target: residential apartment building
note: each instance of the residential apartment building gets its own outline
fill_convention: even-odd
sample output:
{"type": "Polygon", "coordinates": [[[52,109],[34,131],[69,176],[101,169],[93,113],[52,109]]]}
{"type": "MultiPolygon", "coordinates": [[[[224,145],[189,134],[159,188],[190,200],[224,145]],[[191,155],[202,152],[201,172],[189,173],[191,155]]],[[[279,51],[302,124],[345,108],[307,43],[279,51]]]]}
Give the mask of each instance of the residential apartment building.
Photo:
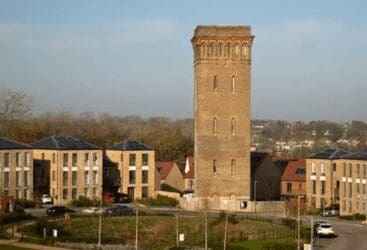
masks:
{"type": "Polygon", "coordinates": [[[114,163],[118,169],[120,176],[120,187],[117,192],[123,193],[127,193],[130,199],[133,200],[139,198],[155,197],[155,153],[153,149],[139,142],[127,140],[107,148],[106,152],[106,156],[110,162],[114,163]]]}
{"type": "Polygon", "coordinates": [[[184,186],[184,190],[189,191],[194,191],[195,189],[195,174],[194,157],[192,156],[190,156],[186,158],[186,163],[183,170],[184,186]]]}
{"type": "Polygon", "coordinates": [[[306,195],[306,161],[303,159],[295,161],[288,161],[288,164],[286,166],[281,178],[281,197],[286,200],[291,198],[295,198],[298,196],[302,196],[306,195]]]}
{"type": "Polygon", "coordinates": [[[367,212],[366,208],[367,198],[366,192],[367,170],[367,151],[359,152],[348,154],[339,159],[335,161],[336,163],[336,170],[338,178],[339,186],[339,195],[340,214],[344,215],[355,214],[366,214],[367,212]]]}
{"type": "MultiPolygon", "coordinates": [[[[33,151],[33,155],[38,168],[44,168],[45,172],[49,173],[49,183],[48,192],[53,198],[55,204],[66,204],[73,200],[77,200],[79,196],[84,196],[93,199],[101,199],[102,195],[102,159],[103,153],[101,148],[97,146],[78,139],[66,136],[52,136],[31,144],[33,151]]],[[[35,171],[36,174],[42,171],[35,171]]],[[[35,186],[42,186],[36,183],[35,186]]],[[[37,177],[35,180],[42,179],[37,177]]]]}
{"type": "Polygon", "coordinates": [[[19,143],[4,137],[0,137],[0,195],[7,195],[15,197],[17,199],[25,199],[29,200],[33,199],[33,158],[32,149],[27,145],[19,143]]]}
{"type": "Polygon", "coordinates": [[[351,153],[346,151],[338,149],[328,149],[323,151],[315,153],[306,159],[306,193],[308,205],[311,208],[320,208],[329,206],[333,204],[339,204],[340,200],[340,187],[344,169],[338,160],[351,153]]]}
{"type": "Polygon", "coordinates": [[[181,193],[184,189],[184,181],[183,176],[179,167],[178,166],[175,162],[161,161],[155,161],[155,166],[159,174],[160,180],[160,190],[164,191],[175,192],[181,193]]]}

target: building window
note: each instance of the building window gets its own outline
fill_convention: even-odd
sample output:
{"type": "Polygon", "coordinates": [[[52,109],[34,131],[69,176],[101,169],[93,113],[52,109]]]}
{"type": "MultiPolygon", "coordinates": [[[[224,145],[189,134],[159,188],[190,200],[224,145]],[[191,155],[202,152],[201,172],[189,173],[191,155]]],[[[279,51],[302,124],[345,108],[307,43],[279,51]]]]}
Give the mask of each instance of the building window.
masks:
{"type": "Polygon", "coordinates": [[[360,164],[357,164],[356,169],[356,178],[358,178],[359,180],[360,176],[360,164]]]}
{"type": "Polygon", "coordinates": [[[346,163],[343,163],[343,177],[347,176],[346,175],[346,163]]]}
{"type": "Polygon", "coordinates": [[[20,153],[18,153],[20,152],[16,153],[16,166],[19,167],[20,165],[20,161],[21,163],[20,158],[20,153]]]}
{"type": "Polygon", "coordinates": [[[142,156],[142,166],[148,166],[148,154],[147,153],[143,153],[142,156]]]}
{"type": "Polygon", "coordinates": [[[353,164],[349,163],[349,177],[352,177],[352,165],[353,164]]]}
{"type": "Polygon", "coordinates": [[[213,57],[214,53],[214,46],[215,45],[211,44],[209,46],[209,53],[210,57],[213,57]]]}
{"type": "Polygon", "coordinates": [[[345,198],[346,194],[346,182],[343,182],[343,195],[345,198]]]}
{"type": "Polygon", "coordinates": [[[72,171],[72,184],[73,186],[77,185],[77,171],[72,171]]]}
{"type": "Polygon", "coordinates": [[[25,152],[24,155],[24,164],[25,166],[29,166],[30,164],[30,153],[29,152],[25,152]]]}
{"type": "MultiPolygon", "coordinates": [[[[362,184],[362,190],[363,194],[366,194],[366,184],[362,184]]],[[[365,196],[364,198],[366,198],[365,196]]]]}
{"type": "Polygon", "coordinates": [[[68,199],[68,189],[63,189],[63,198],[64,200],[68,199]]]}
{"type": "Polygon", "coordinates": [[[67,186],[68,184],[68,172],[67,171],[63,171],[63,186],[67,186]]]}
{"type": "Polygon", "coordinates": [[[365,163],[363,166],[363,179],[366,179],[367,169],[365,163]]]}
{"type": "Polygon", "coordinates": [[[356,212],[359,213],[359,202],[356,202],[356,212]]]}
{"type": "Polygon", "coordinates": [[[216,161],[214,158],[212,165],[213,175],[215,175],[217,171],[217,167],[216,164],[217,166],[216,161]]]}
{"type": "Polygon", "coordinates": [[[349,186],[349,198],[352,198],[352,184],[350,181],[349,186]]]}
{"type": "Polygon", "coordinates": [[[93,153],[93,166],[98,166],[98,158],[97,153],[93,153]]]}
{"type": "Polygon", "coordinates": [[[52,174],[52,181],[55,181],[56,179],[55,169],[54,171],[53,169],[52,174]]]}
{"type": "Polygon", "coordinates": [[[348,212],[351,213],[352,211],[352,201],[349,201],[348,204],[348,212]]]}
{"type": "Polygon", "coordinates": [[[120,161],[123,162],[123,153],[121,153],[120,157],[120,161]]]}
{"type": "Polygon", "coordinates": [[[235,76],[232,76],[231,81],[231,92],[233,93],[234,92],[235,84],[235,76]]]}
{"type": "Polygon", "coordinates": [[[321,195],[325,195],[325,181],[321,181],[321,195]]]}
{"type": "Polygon", "coordinates": [[[22,185],[20,183],[21,179],[21,172],[20,171],[16,171],[16,186],[18,187],[22,185]]]}
{"type": "Polygon", "coordinates": [[[287,183],[287,193],[291,193],[292,191],[292,183],[287,183]]]}
{"type": "Polygon", "coordinates": [[[9,172],[4,172],[4,188],[9,188],[9,172]]]}
{"type": "Polygon", "coordinates": [[[85,153],[84,156],[84,166],[89,166],[89,153],[85,153]]]}
{"type": "Polygon", "coordinates": [[[29,189],[24,189],[24,197],[23,198],[27,200],[28,199],[30,199],[30,193],[29,189]]]}
{"type": "Polygon", "coordinates": [[[84,183],[85,185],[89,185],[89,171],[84,171],[84,183]]]}
{"type": "Polygon", "coordinates": [[[227,57],[230,57],[231,49],[230,43],[227,43],[227,57]]]}
{"type": "Polygon", "coordinates": [[[4,153],[3,158],[4,165],[3,163],[4,168],[9,168],[9,157],[10,159],[9,153],[4,153]]]}
{"type": "Polygon", "coordinates": [[[136,154],[129,154],[129,166],[136,166],[136,154]]]}
{"type": "Polygon", "coordinates": [[[321,175],[325,175],[325,163],[321,163],[320,167],[321,175]]]}
{"type": "Polygon", "coordinates": [[[94,185],[98,184],[98,174],[97,170],[94,170],[93,173],[93,183],[94,185]]]}
{"type": "Polygon", "coordinates": [[[142,198],[148,198],[148,187],[142,187],[142,198]]]}
{"type": "Polygon", "coordinates": [[[231,176],[233,177],[235,174],[235,161],[233,158],[231,161],[231,176]]]}
{"type": "Polygon", "coordinates": [[[346,211],[346,202],[347,201],[343,200],[342,205],[342,211],[346,211]]]}
{"type": "Polygon", "coordinates": [[[66,167],[68,166],[68,155],[69,154],[65,153],[63,155],[63,166],[66,167]]]}
{"type": "Polygon", "coordinates": [[[217,92],[217,83],[218,79],[217,81],[217,76],[214,76],[213,79],[213,91],[216,92],[217,92]]]}
{"type": "Polygon", "coordinates": [[[311,164],[311,170],[312,174],[316,174],[316,164],[317,163],[313,162],[311,164]]]}
{"type": "Polygon", "coordinates": [[[143,184],[147,184],[148,182],[148,170],[142,170],[142,182],[143,184]]]}
{"type": "Polygon", "coordinates": [[[312,180],[312,194],[316,194],[316,180],[312,180]]]}
{"type": "Polygon", "coordinates": [[[52,155],[52,163],[55,163],[56,159],[56,156],[54,152],[52,155]]]}
{"type": "Polygon", "coordinates": [[[217,118],[213,118],[213,135],[216,135],[217,133],[217,118]]]}
{"type": "Polygon", "coordinates": [[[95,186],[92,191],[93,193],[93,198],[96,199],[98,195],[97,194],[97,189],[95,186]]]}
{"type": "Polygon", "coordinates": [[[194,185],[194,181],[193,180],[189,180],[188,183],[188,188],[189,190],[193,190],[194,186],[193,188],[194,185]]]}
{"type": "Polygon", "coordinates": [[[75,167],[77,166],[77,155],[78,154],[74,153],[72,155],[72,166],[75,167]]]}
{"type": "Polygon", "coordinates": [[[235,135],[235,118],[231,118],[231,134],[234,135],[235,135]]]}
{"type": "Polygon", "coordinates": [[[77,199],[77,189],[76,188],[72,188],[72,199],[75,200],[77,199]]]}
{"type": "Polygon", "coordinates": [[[221,57],[222,55],[222,45],[220,42],[218,45],[218,57],[221,57]]]}
{"type": "Polygon", "coordinates": [[[135,184],[136,178],[136,171],[134,170],[129,170],[129,183],[131,184],[135,184]]]}
{"type": "Polygon", "coordinates": [[[41,159],[44,160],[45,160],[45,153],[42,153],[41,155],[41,159]]]}
{"type": "Polygon", "coordinates": [[[16,198],[16,199],[20,199],[21,197],[21,190],[19,189],[16,190],[16,196],[15,194],[16,198]]]}
{"type": "Polygon", "coordinates": [[[359,187],[359,183],[356,183],[356,194],[359,196],[356,198],[359,198],[360,188],[359,187]]]}
{"type": "Polygon", "coordinates": [[[333,170],[335,173],[336,169],[336,163],[333,163],[333,170]]]}
{"type": "Polygon", "coordinates": [[[89,197],[89,188],[84,188],[84,197],[89,197]]]}
{"type": "Polygon", "coordinates": [[[24,173],[24,184],[23,182],[24,186],[29,186],[29,171],[24,171],[23,175],[24,173]]]}

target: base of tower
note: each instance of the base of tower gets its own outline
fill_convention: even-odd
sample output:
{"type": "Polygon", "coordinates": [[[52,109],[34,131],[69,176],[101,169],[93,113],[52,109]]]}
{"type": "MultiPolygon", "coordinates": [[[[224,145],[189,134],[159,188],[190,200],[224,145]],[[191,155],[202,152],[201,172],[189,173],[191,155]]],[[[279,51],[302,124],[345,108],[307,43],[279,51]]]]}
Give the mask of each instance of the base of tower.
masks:
{"type": "Polygon", "coordinates": [[[193,198],[180,198],[180,204],[181,208],[189,210],[205,210],[224,211],[245,212],[249,213],[253,212],[260,213],[283,213],[285,209],[285,201],[257,201],[255,210],[255,202],[250,200],[249,197],[238,197],[234,198],[222,197],[195,197],[193,198]]]}

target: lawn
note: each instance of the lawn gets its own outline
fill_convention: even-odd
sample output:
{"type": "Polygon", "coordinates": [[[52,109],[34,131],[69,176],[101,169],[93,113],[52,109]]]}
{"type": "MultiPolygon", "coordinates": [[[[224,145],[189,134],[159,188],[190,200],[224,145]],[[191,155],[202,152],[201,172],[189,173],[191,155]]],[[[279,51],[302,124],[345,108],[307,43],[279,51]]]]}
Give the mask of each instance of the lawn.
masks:
{"type": "Polygon", "coordinates": [[[0,245],[0,249],[3,250],[32,250],[29,248],[23,248],[14,246],[4,245],[0,245]]]}
{"type": "MultiPolygon", "coordinates": [[[[158,250],[163,246],[171,246],[176,244],[176,217],[170,216],[157,216],[147,215],[139,217],[139,245],[153,247],[158,250]]],[[[228,222],[227,237],[229,242],[252,240],[253,239],[266,239],[283,237],[291,234],[291,230],[284,226],[272,224],[267,222],[231,217],[228,222]]],[[[95,243],[98,238],[98,233],[99,217],[82,217],[80,218],[73,218],[69,221],[61,220],[48,222],[47,224],[41,226],[50,229],[58,229],[58,240],[62,241],[95,243]]],[[[135,242],[135,216],[123,216],[121,217],[103,217],[102,228],[102,243],[121,244],[126,244],[133,245],[135,242]]],[[[198,216],[194,217],[178,217],[178,227],[179,233],[185,234],[185,240],[180,245],[193,246],[202,246],[204,242],[205,221],[203,216],[198,216]]],[[[224,215],[214,218],[208,218],[208,240],[210,245],[214,248],[223,244],[223,240],[225,224],[224,215]]]]}

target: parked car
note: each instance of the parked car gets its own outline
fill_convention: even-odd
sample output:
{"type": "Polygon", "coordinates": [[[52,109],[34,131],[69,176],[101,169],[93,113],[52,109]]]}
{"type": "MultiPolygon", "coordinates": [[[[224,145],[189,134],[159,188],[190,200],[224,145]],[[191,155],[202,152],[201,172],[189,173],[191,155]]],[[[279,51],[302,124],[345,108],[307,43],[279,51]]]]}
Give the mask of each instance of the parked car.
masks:
{"type": "Polygon", "coordinates": [[[75,213],[75,211],[69,208],[62,206],[54,206],[52,207],[51,207],[46,210],[46,214],[49,216],[61,216],[67,213],[75,213]]]}
{"type": "Polygon", "coordinates": [[[336,236],[335,231],[330,223],[320,223],[316,228],[316,236],[320,237],[324,237],[336,236]]]}
{"type": "Polygon", "coordinates": [[[104,213],[102,214],[109,215],[131,215],[133,213],[133,209],[131,207],[120,205],[115,205],[115,206],[108,208],[102,212],[104,213]]]}
{"type": "Polygon", "coordinates": [[[82,211],[83,213],[92,214],[97,213],[101,213],[101,210],[99,208],[95,207],[91,207],[87,208],[82,211]]]}
{"type": "Polygon", "coordinates": [[[325,217],[330,216],[338,216],[339,214],[339,210],[336,209],[331,207],[327,207],[329,208],[326,208],[322,210],[321,209],[320,215],[325,217]]]}
{"type": "Polygon", "coordinates": [[[47,194],[43,194],[41,198],[42,204],[52,204],[53,202],[53,200],[51,196],[47,194]]]}
{"type": "Polygon", "coordinates": [[[115,202],[115,196],[111,193],[105,193],[103,196],[103,201],[113,203],[115,202]]]}

